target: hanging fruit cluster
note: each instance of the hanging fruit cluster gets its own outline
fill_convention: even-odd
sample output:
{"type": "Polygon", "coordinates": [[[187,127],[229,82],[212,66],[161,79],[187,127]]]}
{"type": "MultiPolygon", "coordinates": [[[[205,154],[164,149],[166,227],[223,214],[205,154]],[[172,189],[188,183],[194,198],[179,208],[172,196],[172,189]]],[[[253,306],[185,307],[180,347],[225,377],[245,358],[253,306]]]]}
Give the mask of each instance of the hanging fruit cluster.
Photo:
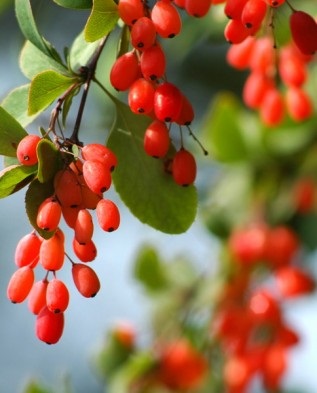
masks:
{"type": "MultiPolygon", "coordinates": [[[[58,274],[64,266],[65,258],[71,263],[71,271],[74,284],[81,295],[88,298],[93,297],[97,294],[100,288],[100,282],[96,273],[88,263],[93,261],[97,255],[97,248],[92,239],[94,231],[93,217],[90,211],[95,210],[98,224],[101,229],[108,232],[112,232],[118,228],[120,223],[120,214],[117,205],[111,200],[104,197],[104,193],[111,187],[111,172],[115,169],[117,162],[116,156],[110,149],[103,145],[94,143],[79,148],[80,152],[76,158],[69,150],[67,142],[63,145],[61,141],[57,144],[58,148],[48,139],[48,135],[41,137],[37,135],[29,134],[20,141],[17,147],[17,158],[21,165],[29,167],[38,165],[39,150],[43,144],[54,150],[60,167],[47,182],[45,190],[50,195],[44,196],[36,208],[34,214],[34,229],[19,240],[15,252],[15,262],[17,269],[13,274],[8,284],[7,295],[12,303],[21,303],[28,298],[28,306],[31,312],[36,315],[36,334],[39,339],[49,344],[55,344],[61,338],[64,327],[64,313],[68,306],[70,298],[68,287],[62,280],[58,278],[58,274]],[[64,231],[60,227],[62,219],[73,230],[72,251],[80,262],[73,262],[67,253],[64,231]],[[42,270],[42,278],[37,281],[35,273],[37,268],[42,270]]],[[[36,198],[39,189],[30,187],[27,198],[36,198]]]]}

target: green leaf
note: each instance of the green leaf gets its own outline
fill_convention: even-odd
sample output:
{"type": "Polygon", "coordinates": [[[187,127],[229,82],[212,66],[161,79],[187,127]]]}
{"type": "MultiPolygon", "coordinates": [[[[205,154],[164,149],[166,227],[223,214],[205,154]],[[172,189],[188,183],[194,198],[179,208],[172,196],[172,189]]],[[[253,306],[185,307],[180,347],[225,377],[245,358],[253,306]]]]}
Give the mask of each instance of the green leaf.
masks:
{"type": "Polygon", "coordinates": [[[213,156],[217,160],[225,162],[232,162],[243,161],[247,159],[247,147],[243,137],[242,126],[242,122],[240,122],[240,116],[241,108],[237,100],[231,94],[222,94],[217,96],[212,106],[202,127],[207,145],[207,149],[213,156]]]}
{"type": "Polygon", "coordinates": [[[29,94],[30,84],[26,84],[18,87],[9,92],[9,93],[4,99],[0,105],[17,120],[24,127],[31,123],[39,115],[37,114],[30,116],[28,114],[28,98],[29,94]]]}
{"type": "Polygon", "coordinates": [[[92,7],[92,0],[54,0],[55,3],[61,6],[66,8],[79,9],[88,9],[92,7]]]}
{"type": "Polygon", "coordinates": [[[44,387],[39,383],[35,381],[30,381],[26,386],[23,391],[23,393],[51,393],[51,390],[49,390],[44,387]]]}
{"type": "Polygon", "coordinates": [[[99,40],[92,42],[87,43],[84,36],[84,32],[81,32],[76,38],[73,43],[70,49],[69,55],[70,65],[71,69],[77,72],[80,67],[87,65],[94,54],[99,45],[99,40]]]}
{"type": "Polygon", "coordinates": [[[29,41],[26,41],[22,49],[20,56],[20,66],[21,70],[25,76],[31,80],[38,74],[44,71],[49,70],[53,70],[59,73],[71,76],[64,65],[63,65],[50,56],[44,53],[36,46],[29,41]]]}
{"type": "Polygon", "coordinates": [[[119,17],[116,3],[112,0],[93,0],[93,6],[92,11],[89,17],[84,30],[85,38],[87,42],[93,42],[105,36],[111,32],[114,28],[116,24],[119,17]]]}
{"type": "Polygon", "coordinates": [[[25,202],[26,212],[28,217],[31,224],[42,237],[47,239],[52,236],[54,232],[48,232],[41,229],[37,226],[36,221],[39,206],[45,199],[53,195],[54,191],[53,182],[49,182],[41,183],[38,179],[34,179],[30,184],[26,192],[25,198],[25,202]]]}
{"type": "Polygon", "coordinates": [[[39,182],[44,183],[48,181],[52,180],[57,171],[62,168],[63,164],[61,153],[53,143],[47,139],[42,139],[37,146],[38,166],[38,178],[39,182]]]}
{"type": "Polygon", "coordinates": [[[12,165],[7,167],[0,171],[0,198],[4,198],[18,191],[28,184],[32,179],[35,175],[37,170],[37,166],[12,165]]]}
{"type": "Polygon", "coordinates": [[[27,135],[27,133],[24,129],[4,108],[0,106],[0,155],[15,157],[16,155],[16,150],[17,146],[21,139],[27,135]]]}
{"type": "Polygon", "coordinates": [[[126,393],[131,391],[131,386],[140,378],[145,378],[147,374],[153,370],[156,365],[156,360],[153,355],[147,352],[138,352],[138,353],[130,357],[129,361],[117,372],[111,380],[107,390],[108,393],[126,393]]]}
{"type": "Polygon", "coordinates": [[[165,270],[163,265],[161,262],[157,252],[153,247],[149,246],[143,246],[140,250],[136,258],[134,266],[134,275],[137,280],[139,280],[146,289],[151,292],[160,291],[168,286],[168,282],[165,270]]]}
{"type": "Polygon", "coordinates": [[[50,49],[45,41],[38,31],[33,15],[31,6],[29,0],[15,0],[15,10],[17,19],[21,30],[25,38],[31,42],[40,50],[50,56],[51,54],[50,49]]]}
{"type": "Polygon", "coordinates": [[[41,73],[35,76],[31,83],[29,95],[29,105],[28,114],[31,115],[35,114],[42,110],[46,109],[47,107],[70,87],[75,84],[78,83],[78,79],[69,77],[52,70],[48,70],[41,73]]]}
{"type": "Polygon", "coordinates": [[[185,232],[195,219],[197,206],[197,194],[194,186],[184,188],[176,185],[171,176],[164,171],[164,163],[147,155],[144,151],[143,144],[143,137],[145,129],[151,120],[145,116],[133,114],[127,105],[117,102],[117,117],[108,141],[108,145],[117,155],[119,164],[113,174],[114,184],[123,201],[139,220],[163,232],[176,234],[185,232]]]}

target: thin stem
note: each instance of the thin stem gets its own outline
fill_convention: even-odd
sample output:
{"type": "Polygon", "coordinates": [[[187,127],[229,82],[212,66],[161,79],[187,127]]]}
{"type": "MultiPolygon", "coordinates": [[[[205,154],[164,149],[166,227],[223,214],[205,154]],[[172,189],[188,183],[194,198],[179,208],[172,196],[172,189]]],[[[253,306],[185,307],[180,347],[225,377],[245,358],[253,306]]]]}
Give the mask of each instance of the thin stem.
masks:
{"type": "Polygon", "coordinates": [[[81,71],[85,76],[86,82],[85,80],[84,89],[80,103],[77,116],[72,134],[69,139],[69,141],[77,145],[82,146],[83,144],[79,139],[79,131],[86,102],[91,82],[94,78],[97,65],[98,61],[109,36],[109,34],[104,37],[100,43],[98,48],[94,56],[91,61],[86,67],[82,67],[81,71]]]}

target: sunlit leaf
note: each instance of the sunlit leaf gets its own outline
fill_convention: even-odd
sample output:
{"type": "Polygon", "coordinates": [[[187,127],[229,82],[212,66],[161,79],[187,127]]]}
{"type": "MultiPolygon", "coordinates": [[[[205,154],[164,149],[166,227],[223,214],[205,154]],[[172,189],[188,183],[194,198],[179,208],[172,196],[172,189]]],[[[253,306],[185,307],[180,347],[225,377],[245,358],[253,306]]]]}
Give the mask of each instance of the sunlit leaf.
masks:
{"type": "Polygon", "coordinates": [[[36,114],[38,112],[45,109],[70,87],[79,81],[75,78],[68,77],[52,70],[48,70],[41,73],[35,76],[31,83],[28,102],[29,106],[28,113],[30,115],[36,114]]]}
{"type": "Polygon", "coordinates": [[[50,49],[48,47],[45,41],[38,31],[33,15],[31,5],[29,0],[15,0],[15,6],[16,16],[21,30],[25,38],[31,42],[40,50],[48,55],[51,55],[50,49]]]}
{"type": "Polygon", "coordinates": [[[11,165],[0,171],[0,198],[6,197],[18,191],[29,183],[35,175],[37,170],[36,164],[35,166],[11,165]]]}
{"type": "Polygon", "coordinates": [[[9,92],[0,105],[17,120],[24,127],[31,123],[39,114],[31,115],[33,116],[28,115],[28,98],[29,94],[30,84],[26,84],[18,87],[9,92]]]}
{"type": "Polygon", "coordinates": [[[39,162],[38,163],[38,180],[42,183],[52,180],[57,171],[62,168],[62,159],[61,154],[55,145],[50,141],[46,139],[42,139],[37,146],[37,154],[39,162]]]}
{"type": "Polygon", "coordinates": [[[85,38],[88,42],[93,42],[105,36],[113,30],[117,22],[118,18],[118,14],[117,7],[116,3],[112,0],[93,0],[93,6],[92,11],[90,15],[86,24],[84,32],[85,38]]]}
{"type": "Polygon", "coordinates": [[[16,149],[18,144],[23,137],[27,135],[27,133],[17,120],[11,115],[2,107],[0,105],[0,154],[2,155],[16,157],[16,149]]]}
{"type": "Polygon", "coordinates": [[[127,105],[117,103],[117,117],[107,144],[117,155],[119,164],[113,174],[114,184],[123,201],[139,220],[163,232],[170,233],[181,233],[187,230],[195,219],[197,204],[197,195],[195,186],[190,186],[185,188],[181,187],[174,182],[171,176],[164,171],[164,162],[145,155],[143,144],[143,137],[145,129],[151,120],[147,117],[133,114],[127,105]]]}
{"type": "Polygon", "coordinates": [[[20,54],[20,67],[25,76],[31,80],[35,76],[40,73],[47,70],[53,70],[59,73],[71,76],[67,70],[65,66],[58,62],[52,57],[47,55],[40,50],[33,44],[27,40],[20,54]]]}
{"type": "Polygon", "coordinates": [[[54,0],[54,2],[61,6],[66,8],[79,9],[87,9],[92,7],[92,0],[54,0]]]}
{"type": "Polygon", "coordinates": [[[77,72],[81,66],[86,66],[98,47],[99,43],[99,39],[93,42],[87,42],[84,36],[84,32],[81,32],[74,41],[70,49],[69,56],[70,63],[71,69],[77,72]]]}

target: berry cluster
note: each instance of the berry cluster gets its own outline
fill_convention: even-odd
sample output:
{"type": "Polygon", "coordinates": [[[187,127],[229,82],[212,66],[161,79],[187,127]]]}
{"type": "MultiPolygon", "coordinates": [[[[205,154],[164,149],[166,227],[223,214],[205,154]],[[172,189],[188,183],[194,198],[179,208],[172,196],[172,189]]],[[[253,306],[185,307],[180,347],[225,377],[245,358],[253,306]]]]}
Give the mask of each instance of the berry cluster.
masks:
{"type": "Polygon", "coordinates": [[[216,312],[211,324],[211,335],[220,341],[225,357],[223,376],[229,392],[245,392],[256,374],[260,376],[266,389],[273,392],[280,386],[280,382],[288,366],[288,350],[299,342],[299,337],[295,330],[288,324],[283,315],[283,304],[289,300],[312,292],[315,286],[314,279],[297,264],[300,253],[300,242],[295,232],[286,226],[282,225],[271,228],[264,223],[254,223],[245,227],[234,229],[229,237],[227,245],[229,259],[232,266],[231,274],[224,286],[216,312]]]}
{"type": "MultiPolygon", "coordinates": [[[[57,272],[62,269],[66,255],[72,265],[71,270],[73,282],[81,295],[88,298],[96,295],[100,288],[99,278],[94,270],[87,264],[95,259],[97,254],[97,249],[92,239],[94,230],[93,216],[90,211],[95,209],[98,225],[104,231],[111,232],[117,229],[120,223],[120,215],[117,205],[111,200],[104,197],[103,193],[111,187],[111,173],[117,164],[117,159],[113,152],[103,145],[91,143],[80,149],[80,155],[75,158],[61,148],[60,152],[64,159],[64,166],[55,173],[53,180],[53,186],[54,192],[40,203],[36,215],[36,224],[34,230],[21,238],[16,247],[15,254],[15,262],[17,269],[13,274],[8,284],[7,291],[8,298],[14,303],[22,303],[27,297],[29,310],[37,316],[36,321],[36,334],[39,339],[49,344],[54,344],[59,340],[63,332],[64,322],[64,315],[69,303],[69,292],[65,283],[57,277],[57,272]],[[80,262],[75,262],[66,254],[64,233],[60,227],[62,217],[68,226],[73,229],[72,250],[80,262]],[[36,282],[34,269],[39,266],[44,270],[44,277],[36,282]]],[[[17,150],[17,157],[20,163],[27,166],[37,165],[38,160],[37,147],[42,138],[36,135],[28,135],[20,141],[17,150]]]]}
{"type": "Polygon", "coordinates": [[[311,98],[305,89],[308,74],[307,69],[317,49],[316,45],[317,33],[317,24],[313,17],[306,12],[296,10],[286,1],[246,0],[238,1],[227,0],[224,8],[226,16],[230,19],[225,30],[225,36],[228,42],[234,44],[228,49],[227,60],[230,65],[240,70],[248,69],[250,73],[246,80],[243,91],[243,98],[246,105],[251,108],[259,110],[261,119],[267,126],[274,126],[280,124],[285,118],[286,114],[295,121],[302,121],[309,118],[313,113],[313,104],[311,98]],[[280,45],[275,33],[275,9],[280,6],[289,7],[290,11],[289,22],[290,37],[288,42],[280,45]]]}
{"type": "MultiPolygon", "coordinates": [[[[189,100],[176,85],[166,80],[165,74],[166,70],[166,59],[164,51],[158,39],[172,38],[180,33],[182,25],[180,14],[176,6],[170,1],[157,0],[151,10],[144,2],[138,0],[121,0],[118,5],[119,16],[129,28],[131,49],[117,58],[110,71],[110,83],[117,91],[128,91],[128,103],[132,112],[136,114],[144,114],[150,116],[153,120],[145,131],[144,138],[144,149],[147,154],[156,158],[165,158],[170,148],[170,132],[172,123],[178,125],[182,131],[182,126],[189,127],[194,118],[194,110],[189,100]]],[[[196,164],[195,159],[191,152],[183,147],[183,138],[181,147],[172,158],[172,164],[169,168],[176,183],[185,186],[192,184],[196,176],[196,164]]],[[[186,9],[197,16],[207,12],[211,4],[211,1],[186,1],[186,9]]],[[[174,1],[177,6],[181,2],[174,1]]]]}

